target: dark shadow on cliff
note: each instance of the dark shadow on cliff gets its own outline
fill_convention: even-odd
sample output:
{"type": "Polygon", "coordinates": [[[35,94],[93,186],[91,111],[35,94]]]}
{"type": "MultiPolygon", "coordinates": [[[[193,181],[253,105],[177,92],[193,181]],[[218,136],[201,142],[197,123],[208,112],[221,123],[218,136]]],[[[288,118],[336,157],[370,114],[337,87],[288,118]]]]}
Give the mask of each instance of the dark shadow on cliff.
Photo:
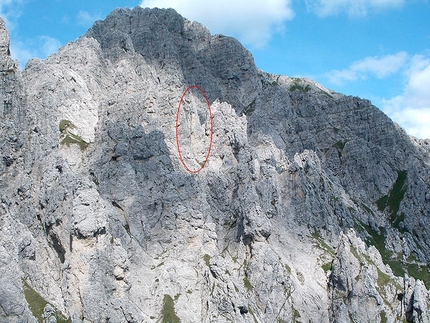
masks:
{"type": "Polygon", "coordinates": [[[97,182],[99,191],[103,198],[111,202],[119,214],[118,219],[110,219],[122,222],[122,226],[110,226],[115,232],[111,232],[113,236],[122,236],[126,232],[144,246],[147,240],[151,239],[155,230],[158,236],[165,229],[171,229],[175,227],[176,223],[174,208],[182,201],[193,198],[198,192],[194,177],[185,175],[175,172],[164,137],[163,132],[156,130],[146,133],[142,126],[132,128],[120,122],[107,121],[104,125],[97,142],[98,160],[91,166],[93,175],[97,182]]]}
{"type": "MultiPolygon", "coordinates": [[[[251,104],[255,98],[254,92],[262,87],[257,77],[257,69],[251,54],[236,39],[219,35],[211,36],[208,30],[200,24],[186,20],[172,9],[152,9],[137,7],[132,10],[128,9],[117,9],[104,20],[96,22],[85,36],[95,38],[100,44],[105,55],[114,63],[123,58],[126,53],[134,53],[143,57],[146,63],[153,66],[162,73],[179,73],[179,77],[183,77],[182,83],[185,88],[192,85],[200,86],[206,93],[211,104],[217,99],[231,104],[238,114],[251,104]]],[[[159,82],[164,82],[158,77],[159,82]]]]}

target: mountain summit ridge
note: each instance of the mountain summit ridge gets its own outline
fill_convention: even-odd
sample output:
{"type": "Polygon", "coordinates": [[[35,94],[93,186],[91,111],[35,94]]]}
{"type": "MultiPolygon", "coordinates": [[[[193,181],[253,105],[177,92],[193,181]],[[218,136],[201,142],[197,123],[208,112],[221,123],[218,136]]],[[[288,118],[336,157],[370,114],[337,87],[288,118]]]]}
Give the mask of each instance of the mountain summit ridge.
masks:
{"type": "MultiPolygon", "coordinates": [[[[410,322],[428,322],[430,276],[426,267],[430,257],[428,240],[430,209],[430,143],[410,137],[369,101],[336,93],[310,80],[269,74],[257,69],[250,53],[234,38],[211,34],[203,25],[186,20],[173,10],[135,8],[116,9],[105,20],[96,22],[83,37],[63,47],[46,60],[32,59],[22,73],[9,55],[9,36],[2,21],[0,25],[1,105],[0,112],[0,180],[1,196],[0,219],[0,321],[79,322],[395,322],[405,319],[410,322]],[[180,161],[175,139],[175,119],[180,98],[190,85],[198,85],[207,95],[212,108],[213,142],[210,160],[198,175],[189,174],[180,161]]],[[[181,141],[189,143],[183,157],[198,167],[200,154],[208,149],[205,102],[198,92],[187,93],[189,119],[181,119],[181,141]]]]}

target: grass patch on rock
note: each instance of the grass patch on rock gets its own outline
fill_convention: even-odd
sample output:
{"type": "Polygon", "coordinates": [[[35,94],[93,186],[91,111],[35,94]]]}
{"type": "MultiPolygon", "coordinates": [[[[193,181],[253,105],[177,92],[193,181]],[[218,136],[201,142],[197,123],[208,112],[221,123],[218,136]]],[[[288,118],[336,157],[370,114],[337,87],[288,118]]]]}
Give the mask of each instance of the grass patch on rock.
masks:
{"type": "Polygon", "coordinates": [[[325,264],[324,264],[321,266],[325,273],[327,274],[332,268],[332,262],[330,262],[325,264]]]}
{"type": "Polygon", "coordinates": [[[306,84],[306,86],[304,80],[296,79],[290,87],[290,91],[292,92],[298,90],[303,92],[306,93],[311,90],[311,88],[310,84],[306,84]]]}
{"type": "Polygon", "coordinates": [[[335,256],[335,252],[333,248],[332,248],[323,240],[318,231],[314,231],[314,233],[312,233],[312,237],[314,238],[317,243],[317,247],[318,247],[323,250],[330,254],[331,256],[335,256]]]}
{"type": "Polygon", "coordinates": [[[33,315],[39,322],[43,322],[43,318],[44,310],[45,307],[48,303],[45,299],[32,288],[31,288],[25,280],[23,280],[24,295],[29,306],[29,308],[33,315]]]}
{"type": "Polygon", "coordinates": [[[79,146],[82,151],[83,151],[88,147],[89,143],[88,143],[81,137],[70,132],[70,129],[74,129],[76,128],[71,121],[67,120],[61,120],[59,124],[60,138],[60,144],[70,146],[71,144],[75,144],[79,146]]]}
{"type": "Polygon", "coordinates": [[[243,114],[248,115],[250,115],[255,111],[256,107],[256,100],[254,99],[248,106],[243,109],[243,114]]]}
{"type": "Polygon", "coordinates": [[[63,133],[70,128],[70,129],[74,129],[75,127],[71,121],[67,120],[61,120],[59,124],[59,129],[60,133],[63,133]]]}
{"type": "MultiPolygon", "coordinates": [[[[23,285],[24,293],[25,298],[29,306],[29,308],[33,315],[38,321],[40,323],[45,323],[45,318],[43,317],[45,306],[50,303],[47,301],[38,293],[23,279],[22,281],[23,285]]],[[[56,318],[57,323],[71,323],[71,318],[67,318],[53,306],[51,305],[55,310],[52,316],[56,318]]]]}
{"type": "Polygon", "coordinates": [[[170,295],[166,294],[164,296],[163,302],[163,306],[161,316],[161,322],[164,323],[180,323],[181,321],[179,317],[176,314],[174,306],[174,301],[170,295]]]}
{"type": "Polygon", "coordinates": [[[245,275],[243,279],[244,284],[245,288],[249,291],[252,291],[253,289],[253,287],[249,280],[247,276],[245,275]]]}
{"type": "Polygon", "coordinates": [[[426,288],[430,289],[430,272],[425,264],[420,264],[415,261],[414,257],[410,257],[405,262],[400,255],[386,249],[385,244],[385,240],[384,231],[381,229],[379,233],[371,228],[371,227],[360,222],[361,223],[357,223],[356,229],[361,228],[365,229],[369,236],[366,240],[367,245],[372,245],[376,247],[381,255],[382,259],[384,263],[389,265],[394,275],[399,277],[403,277],[406,273],[410,276],[423,281],[426,287],[426,288]]]}
{"type": "Polygon", "coordinates": [[[406,262],[405,267],[406,271],[413,277],[417,279],[419,279],[423,281],[427,289],[430,289],[430,274],[428,268],[428,266],[424,265],[407,263],[406,262]]]}
{"type": "Polygon", "coordinates": [[[72,144],[76,144],[80,147],[81,151],[83,151],[87,148],[89,144],[83,140],[80,136],[74,135],[69,133],[62,139],[60,143],[63,145],[65,145],[69,146],[72,144]]]}
{"type": "Polygon", "coordinates": [[[388,194],[382,197],[376,201],[376,205],[380,211],[388,210],[390,217],[391,222],[395,228],[400,230],[399,226],[400,222],[404,220],[404,215],[402,214],[398,215],[399,208],[404,196],[407,189],[407,171],[397,171],[398,175],[396,181],[391,189],[388,194]]]}
{"type": "Polygon", "coordinates": [[[210,264],[210,259],[211,259],[210,255],[206,254],[205,254],[203,258],[205,262],[205,263],[209,268],[210,264]]]}

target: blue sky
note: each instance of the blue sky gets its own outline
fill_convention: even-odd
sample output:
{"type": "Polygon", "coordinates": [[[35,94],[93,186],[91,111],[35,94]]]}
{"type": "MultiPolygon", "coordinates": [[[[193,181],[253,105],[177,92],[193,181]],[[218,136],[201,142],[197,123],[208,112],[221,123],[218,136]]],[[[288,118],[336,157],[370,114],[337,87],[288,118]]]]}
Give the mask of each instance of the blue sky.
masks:
{"type": "Polygon", "coordinates": [[[430,138],[430,0],[235,0],[216,0],[113,0],[94,1],[82,0],[0,0],[0,14],[6,21],[11,34],[11,46],[12,56],[20,61],[22,66],[32,57],[45,58],[63,45],[78,38],[98,19],[102,19],[117,7],[133,7],[139,5],[151,7],[172,7],[187,18],[201,22],[209,28],[213,34],[220,33],[236,37],[251,51],[259,68],[268,72],[291,76],[308,77],[335,91],[369,99],[411,134],[421,138],[430,138]]]}

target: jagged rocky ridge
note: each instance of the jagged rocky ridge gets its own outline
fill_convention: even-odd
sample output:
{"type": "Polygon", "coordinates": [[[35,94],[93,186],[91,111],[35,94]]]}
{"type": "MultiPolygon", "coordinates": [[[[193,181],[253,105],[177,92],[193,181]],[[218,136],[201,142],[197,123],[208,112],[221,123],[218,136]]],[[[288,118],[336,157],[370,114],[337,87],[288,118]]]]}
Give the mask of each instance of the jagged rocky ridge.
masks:
{"type": "MultiPolygon", "coordinates": [[[[212,34],[203,26],[185,19],[172,10],[138,9],[119,9],[94,25],[81,39],[67,45],[46,60],[32,59],[22,72],[9,55],[9,37],[3,20],[0,24],[0,70],[1,76],[0,127],[0,322],[314,322],[429,322],[429,292],[430,142],[412,138],[367,100],[335,93],[310,80],[273,75],[258,70],[251,55],[236,39],[212,34]],[[189,85],[199,85],[209,97],[213,116],[213,145],[209,161],[198,175],[189,174],[180,162],[176,146],[175,119],[179,100],[189,85]]],[[[185,160],[197,169],[208,146],[207,113],[203,96],[190,90],[180,121],[185,160]]]]}

